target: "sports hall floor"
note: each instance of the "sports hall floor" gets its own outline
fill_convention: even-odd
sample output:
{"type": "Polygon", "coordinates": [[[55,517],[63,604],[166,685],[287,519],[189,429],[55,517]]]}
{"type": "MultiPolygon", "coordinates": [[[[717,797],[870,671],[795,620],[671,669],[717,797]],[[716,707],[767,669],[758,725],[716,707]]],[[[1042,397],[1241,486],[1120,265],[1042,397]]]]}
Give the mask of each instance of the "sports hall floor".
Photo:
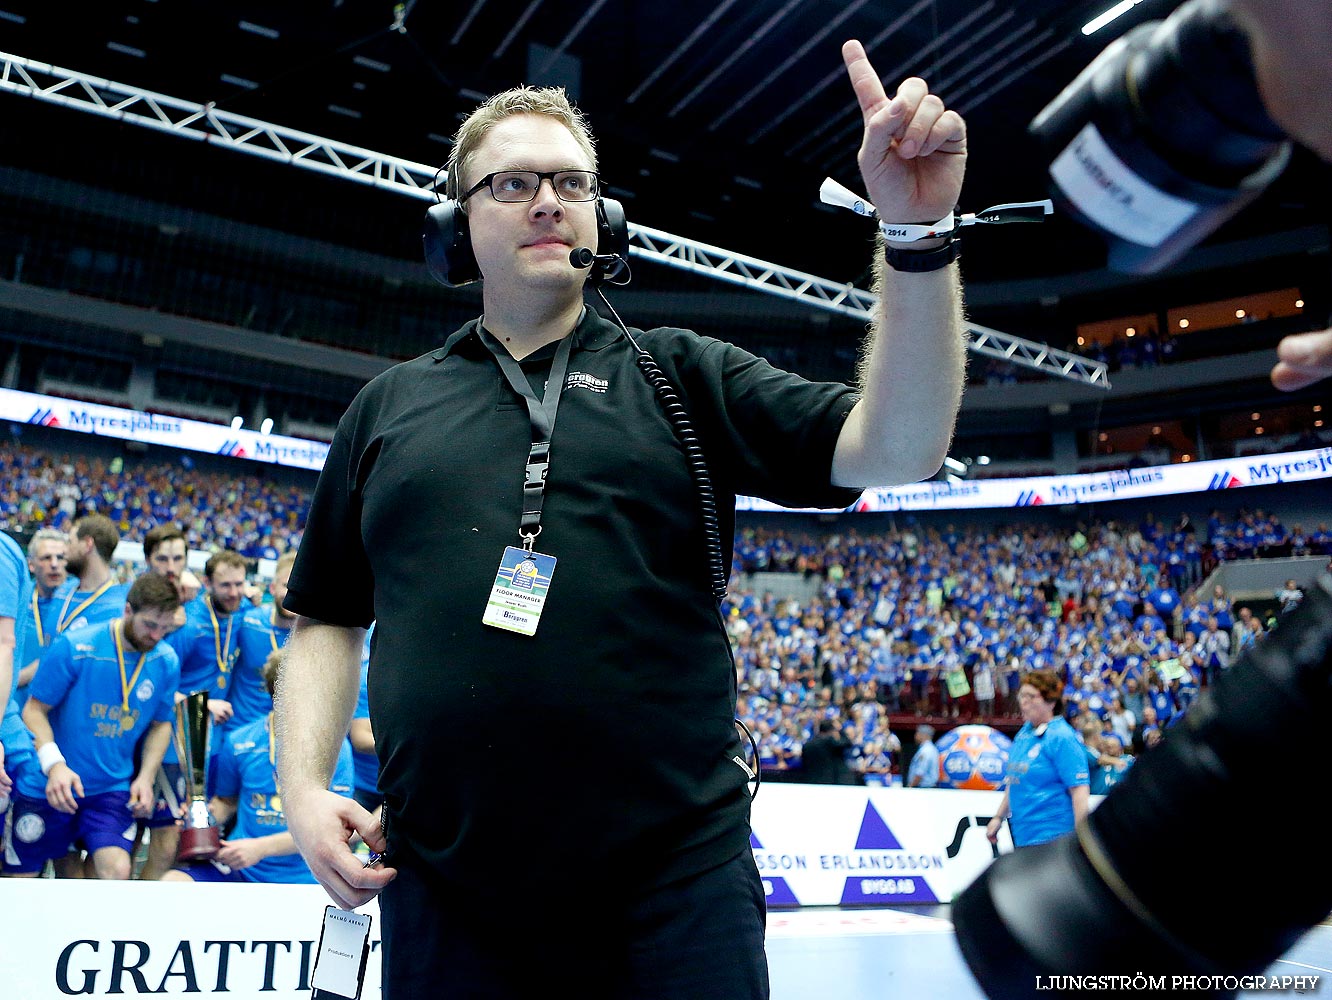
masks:
{"type": "MultiPolygon", "coordinates": [[[[954,939],[945,906],[923,910],[904,910],[812,908],[797,910],[774,910],[769,913],[767,945],[773,1000],[878,1000],[927,997],[945,1000],[985,1000],[985,995],[972,979],[954,939]]],[[[1241,992],[1240,998],[1308,996],[1332,997],[1332,920],[1310,930],[1294,948],[1268,970],[1268,976],[1319,976],[1315,990],[1274,992],[1241,992]]],[[[1250,915],[1255,911],[1242,907],[1236,915],[1250,915]]]]}

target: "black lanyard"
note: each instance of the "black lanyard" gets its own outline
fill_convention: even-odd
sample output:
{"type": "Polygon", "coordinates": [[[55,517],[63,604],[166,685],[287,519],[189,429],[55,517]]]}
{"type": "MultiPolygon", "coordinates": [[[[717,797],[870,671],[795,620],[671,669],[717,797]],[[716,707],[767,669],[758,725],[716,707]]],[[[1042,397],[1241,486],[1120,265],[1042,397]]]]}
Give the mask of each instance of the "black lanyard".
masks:
{"type": "Polygon", "coordinates": [[[511,387],[524,398],[528,409],[531,426],[531,443],[526,465],[522,512],[519,532],[526,550],[531,552],[534,539],[541,533],[541,518],[545,486],[550,460],[551,441],[574,336],[572,332],[561,341],[553,358],[543,397],[539,402],[519,364],[493,336],[478,325],[482,341],[494,356],[511,387]]]}

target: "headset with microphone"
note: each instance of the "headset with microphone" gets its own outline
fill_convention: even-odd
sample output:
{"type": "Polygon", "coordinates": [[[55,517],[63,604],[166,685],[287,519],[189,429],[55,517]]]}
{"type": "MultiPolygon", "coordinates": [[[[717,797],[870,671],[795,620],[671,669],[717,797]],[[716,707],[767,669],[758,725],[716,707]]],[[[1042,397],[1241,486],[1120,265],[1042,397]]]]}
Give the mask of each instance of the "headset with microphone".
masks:
{"type": "MultiPolygon", "coordinates": [[[[451,199],[442,199],[427,210],[423,226],[423,245],[426,264],[432,276],[446,286],[457,287],[478,281],[481,277],[471,244],[467,214],[451,199]]],[[[627,258],[629,250],[629,233],[623,205],[614,199],[598,197],[595,202],[598,236],[598,245],[595,252],[585,247],[576,248],[570,255],[570,263],[576,268],[591,268],[589,284],[625,284],[630,279],[627,258]]]]}

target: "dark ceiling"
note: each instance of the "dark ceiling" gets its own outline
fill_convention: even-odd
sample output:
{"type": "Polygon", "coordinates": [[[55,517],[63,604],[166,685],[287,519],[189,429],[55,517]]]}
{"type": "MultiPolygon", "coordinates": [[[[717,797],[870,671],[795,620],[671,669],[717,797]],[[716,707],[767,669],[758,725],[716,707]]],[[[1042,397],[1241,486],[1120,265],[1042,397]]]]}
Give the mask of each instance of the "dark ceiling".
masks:
{"type": "MultiPolygon", "coordinates": [[[[869,228],[861,219],[817,204],[817,188],[826,174],[858,188],[859,112],[841,66],[840,43],[851,36],[862,40],[883,77],[923,74],[969,124],[972,153],[962,207],[1044,197],[1047,155],[1026,132],[1031,118],[1118,33],[1170,12],[1170,0],[1148,0],[1088,39],[1078,28],[1108,5],[1108,0],[677,0],[520,0],[412,0],[404,5],[356,0],[203,3],[180,0],[107,0],[75,9],[49,0],[0,0],[1,50],[414,160],[442,163],[458,121],[488,94],[521,82],[566,84],[590,118],[599,140],[602,173],[632,221],[844,281],[864,279],[869,228]]],[[[0,157],[11,165],[140,191],[171,202],[201,197],[199,156],[210,154],[244,194],[206,196],[237,216],[252,215],[404,258],[416,252],[419,203],[326,182],[238,154],[206,151],[191,143],[0,94],[0,157]],[[317,204],[336,197],[339,210],[301,213],[273,207],[297,194],[317,204]],[[124,169],[135,158],[154,159],[157,168],[124,169]]],[[[966,244],[965,273],[971,283],[1095,269],[1104,258],[1098,240],[1065,218],[1046,224],[974,233],[966,244]]],[[[1326,172],[1303,151],[1260,203],[1223,228],[1212,241],[1230,241],[1326,221],[1326,172]]],[[[668,289],[674,279],[654,267],[646,287],[668,289]]]]}

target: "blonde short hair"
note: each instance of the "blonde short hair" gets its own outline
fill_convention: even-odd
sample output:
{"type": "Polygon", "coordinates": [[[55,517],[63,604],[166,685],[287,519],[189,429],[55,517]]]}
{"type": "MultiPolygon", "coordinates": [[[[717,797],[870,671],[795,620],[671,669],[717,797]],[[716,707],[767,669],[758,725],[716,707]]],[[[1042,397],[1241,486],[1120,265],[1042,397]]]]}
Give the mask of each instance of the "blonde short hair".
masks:
{"type": "Polygon", "coordinates": [[[68,545],[68,538],[65,532],[52,528],[40,528],[33,536],[29,542],[27,549],[27,556],[35,558],[40,543],[46,541],[55,541],[64,545],[68,545]]]}
{"type": "Polygon", "coordinates": [[[593,171],[597,166],[595,142],[583,113],[573,105],[562,87],[535,88],[524,85],[494,95],[478,107],[463,123],[455,135],[447,166],[446,197],[457,202],[464,191],[462,177],[469,168],[471,158],[490,130],[503,119],[520,114],[535,114],[550,117],[565,125],[588,157],[593,171]]]}

